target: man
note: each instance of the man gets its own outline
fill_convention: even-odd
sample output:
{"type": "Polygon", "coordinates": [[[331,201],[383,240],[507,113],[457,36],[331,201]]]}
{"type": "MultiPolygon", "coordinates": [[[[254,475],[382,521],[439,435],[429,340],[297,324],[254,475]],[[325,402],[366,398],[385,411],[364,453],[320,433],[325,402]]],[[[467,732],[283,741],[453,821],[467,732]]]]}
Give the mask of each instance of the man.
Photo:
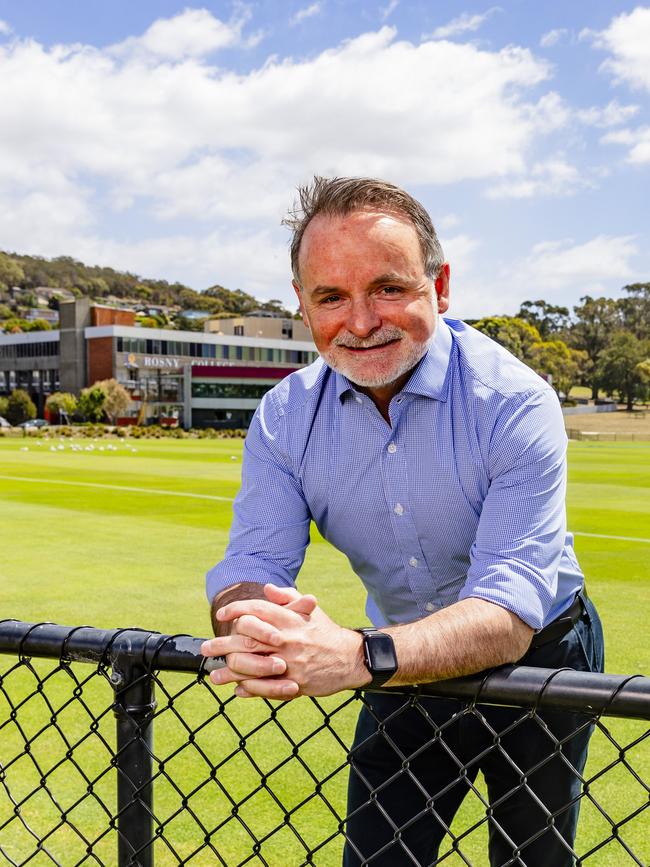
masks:
{"type": "MultiPolygon", "coordinates": [[[[468,674],[506,663],[602,670],[602,636],[597,614],[583,592],[583,578],[565,531],[565,435],[560,407],[551,388],[505,350],[461,322],[441,319],[449,304],[449,270],[428,214],[411,196],[393,185],[370,179],[319,179],[300,192],[302,210],[291,219],[293,286],[322,359],[287,378],[264,397],[246,438],[242,479],[226,558],[207,575],[216,637],[204,645],[205,655],[226,655],[227,666],[211,674],[214,684],[236,683],[236,695],[284,699],[373,685],[404,686],[468,674]],[[339,626],[319,608],[315,599],[292,589],[307,546],[310,519],[348,559],[368,590],[368,615],[381,634],[366,634],[339,626]]],[[[575,802],[591,729],[571,715],[546,714],[546,724],[563,750],[535,720],[513,725],[521,713],[503,709],[486,710],[484,726],[458,702],[425,700],[415,709],[401,694],[367,693],[352,751],[344,863],[382,865],[431,864],[462,799],[481,768],[489,790],[491,864],[569,865],[578,809],[575,802]]]]}

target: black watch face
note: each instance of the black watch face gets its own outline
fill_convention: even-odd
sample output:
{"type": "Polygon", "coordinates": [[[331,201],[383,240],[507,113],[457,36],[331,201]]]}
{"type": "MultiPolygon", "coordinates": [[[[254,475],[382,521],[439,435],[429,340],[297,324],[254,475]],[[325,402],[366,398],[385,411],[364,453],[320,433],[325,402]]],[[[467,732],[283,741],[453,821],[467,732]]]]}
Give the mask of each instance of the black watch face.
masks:
{"type": "Polygon", "coordinates": [[[396,670],[396,661],[393,641],[390,636],[382,633],[375,633],[367,640],[367,644],[370,666],[370,670],[376,673],[387,672],[396,670]]]}

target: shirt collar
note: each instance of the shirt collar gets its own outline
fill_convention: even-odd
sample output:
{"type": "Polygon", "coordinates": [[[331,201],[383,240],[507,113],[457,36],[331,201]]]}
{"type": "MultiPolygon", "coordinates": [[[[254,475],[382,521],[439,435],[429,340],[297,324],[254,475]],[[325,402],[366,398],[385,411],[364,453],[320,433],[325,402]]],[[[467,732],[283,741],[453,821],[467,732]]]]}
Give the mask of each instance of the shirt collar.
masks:
{"type": "MultiPolygon", "coordinates": [[[[452,346],[452,338],[450,329],[445,320],[439,315],[434,337],[428,350],[413,371],[411,376],[404,387],[402,392],[421,395],[442,401],[447,401],[447,376],[452,346]]],[[[346,393],[356,393],[356,387],[346,376],[334,371],[335,378],[336,394],[340,400],[346,393]]]]}

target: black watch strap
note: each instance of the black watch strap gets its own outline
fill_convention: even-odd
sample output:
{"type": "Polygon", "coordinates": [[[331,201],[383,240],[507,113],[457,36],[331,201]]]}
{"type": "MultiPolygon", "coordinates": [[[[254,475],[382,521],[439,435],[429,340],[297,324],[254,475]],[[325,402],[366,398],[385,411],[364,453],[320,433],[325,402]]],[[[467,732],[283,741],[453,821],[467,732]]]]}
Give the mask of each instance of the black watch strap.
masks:
{"type": "Polygon", "coordinates": [[[355,629],[362,635],[363,643],[364,662],[372,677],[371,683],[365,685],[365,688],[380,688],[397,672],[398,664],[393,640],[390,635],[375,628],[370,627],[355,629]]]}

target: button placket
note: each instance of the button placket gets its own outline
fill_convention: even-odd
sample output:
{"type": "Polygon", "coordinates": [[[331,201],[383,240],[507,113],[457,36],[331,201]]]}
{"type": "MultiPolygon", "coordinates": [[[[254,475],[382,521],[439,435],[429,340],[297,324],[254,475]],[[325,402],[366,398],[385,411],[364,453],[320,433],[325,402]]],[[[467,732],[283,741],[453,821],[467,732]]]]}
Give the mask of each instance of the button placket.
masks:
{"type": "Polygon", "coordinates": [[[391,514],[394,535],[404,566],[404,575],[417,606],[422,608],[434,591],[415,525],[412,511],[409,505],[409,480],[405,454],[400,436],[400,427],[403,417],[393,427],[389,441],[385,444],[382,462],[382,472],[386,505],[391,514]]]}

